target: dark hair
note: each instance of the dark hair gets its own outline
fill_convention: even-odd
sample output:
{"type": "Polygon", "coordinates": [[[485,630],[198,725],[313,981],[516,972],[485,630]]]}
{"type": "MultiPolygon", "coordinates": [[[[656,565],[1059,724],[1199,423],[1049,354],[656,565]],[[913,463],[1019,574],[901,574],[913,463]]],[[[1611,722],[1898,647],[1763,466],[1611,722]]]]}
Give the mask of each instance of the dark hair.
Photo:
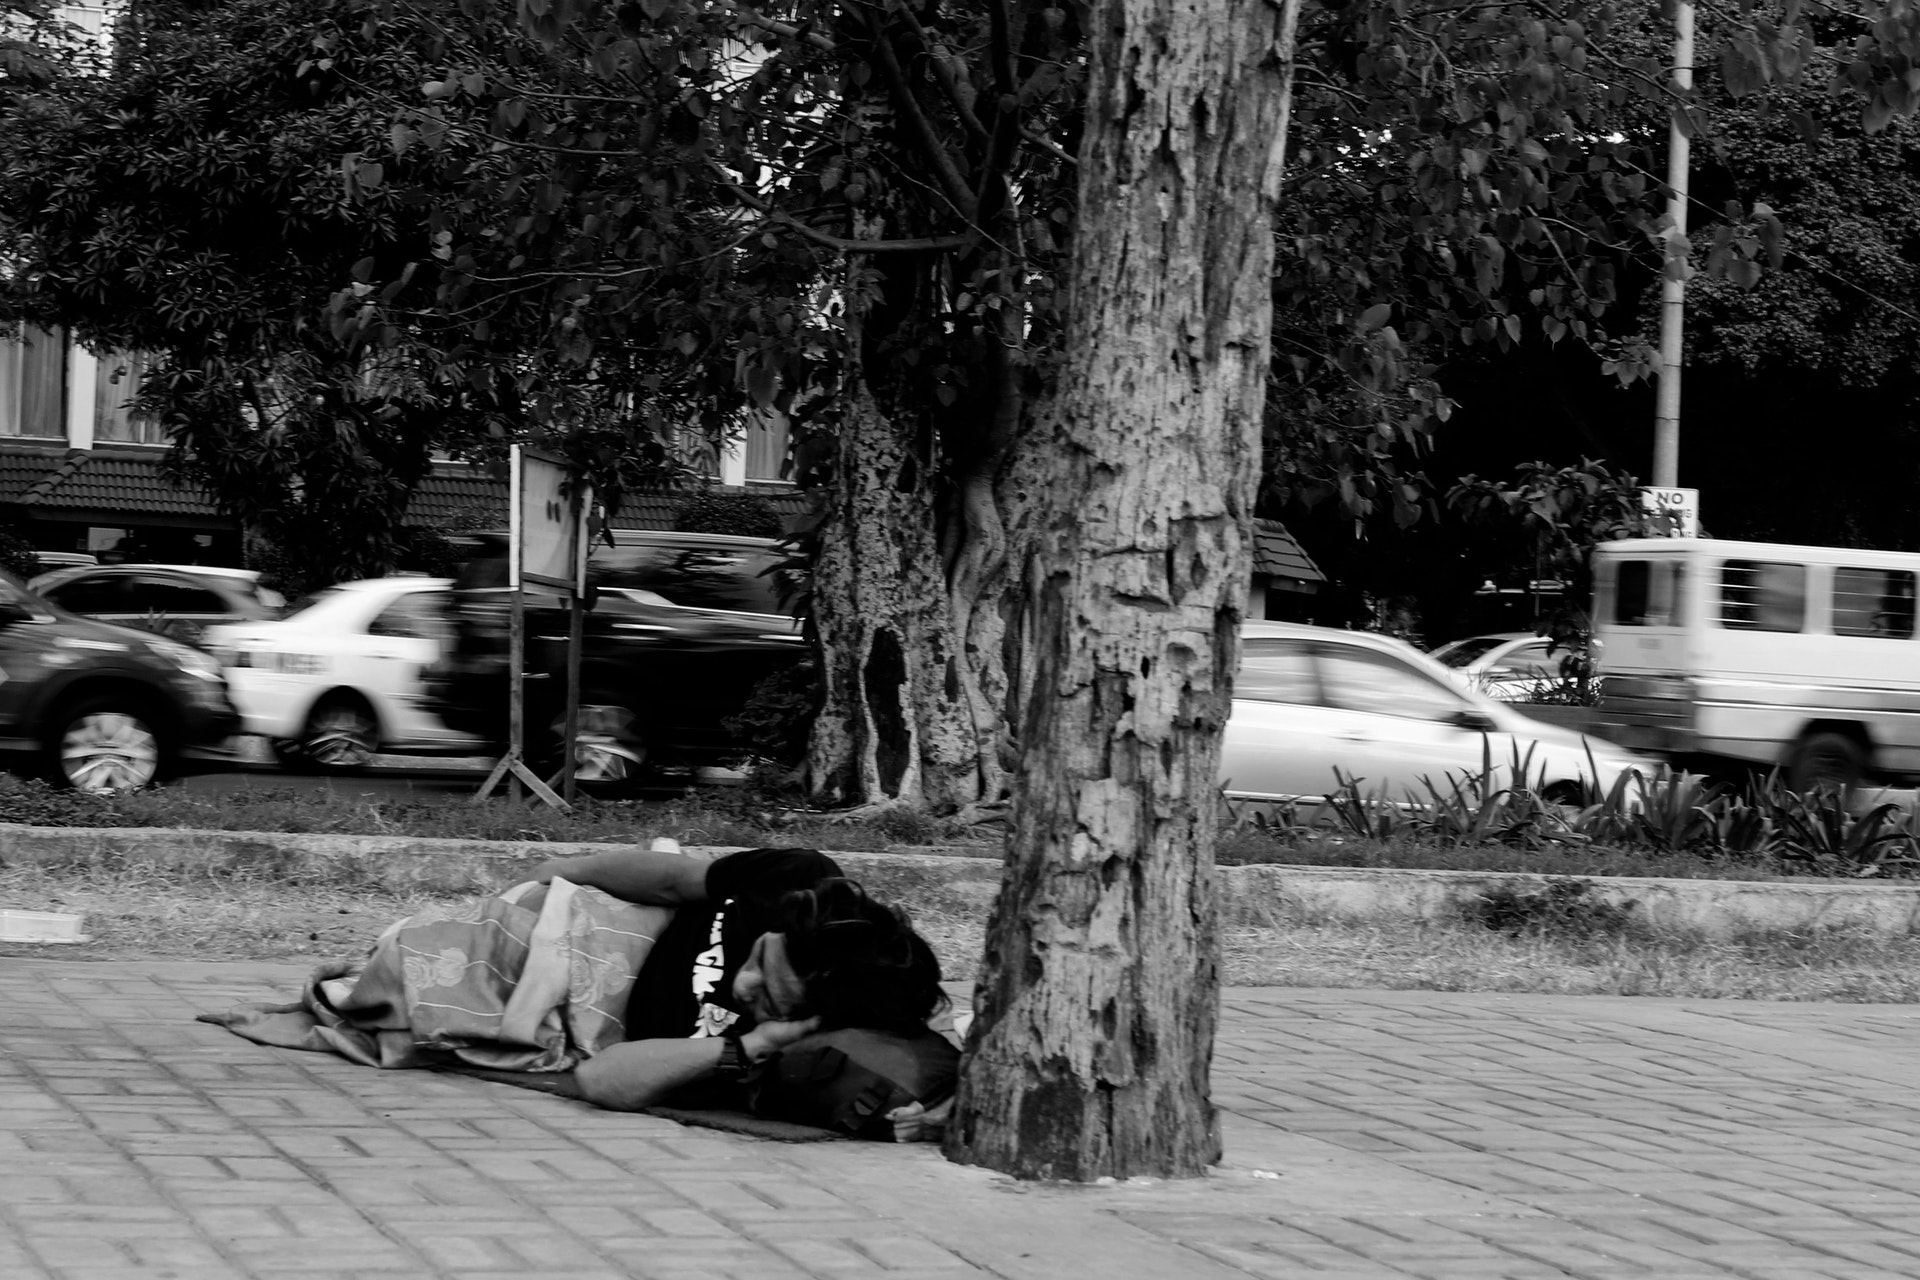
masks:
{"type": "Polygon", "coordinates": [[[853,880],[834,877],[813,889],[792,891],[782,896],[777,914],[788,958],[806,988],[808,1009],[821,1017],[824,1028],[860,1027],[909,1033],[924,1029],[929,1018],[947,1005],[937,957],[899,909],[874,900],[853,880]]]}

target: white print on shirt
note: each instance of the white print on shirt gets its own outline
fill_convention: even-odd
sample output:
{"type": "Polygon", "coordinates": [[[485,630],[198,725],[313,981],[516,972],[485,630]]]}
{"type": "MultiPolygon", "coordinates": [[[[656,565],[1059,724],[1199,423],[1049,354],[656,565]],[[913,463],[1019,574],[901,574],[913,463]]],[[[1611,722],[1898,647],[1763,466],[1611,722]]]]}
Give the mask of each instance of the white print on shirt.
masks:
{"type": "Polygon", "coordinates": [[[724,901],[714,916],[707,948],[696,956],[692,970],[692,990],[699,1007],[691,1039],[722,1035],[739,1017],[737,1013],[708,1002],[706,998],[715,990],[724,974],[723,928],[727,909],[735,901],[730,898],[724,901]]]}

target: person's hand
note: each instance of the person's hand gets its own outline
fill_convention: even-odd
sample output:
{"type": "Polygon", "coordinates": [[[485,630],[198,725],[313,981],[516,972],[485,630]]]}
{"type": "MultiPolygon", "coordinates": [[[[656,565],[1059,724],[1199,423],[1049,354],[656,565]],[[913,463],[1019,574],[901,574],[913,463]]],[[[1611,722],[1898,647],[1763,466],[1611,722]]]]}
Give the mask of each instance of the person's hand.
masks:
{"type": "Polygon", "coordinates": [[[893,1142],[938,1142],[942,1137],[954,1104],[954,1098],[950,1097],[930,1110],[917,1101],[888,1112],[885,1117],[893,1124],[893,1142]]]}
{"type": "Polygon", "coordinates": [[[797,1041],[819,1030],[822,1021],[817,1015],[803,1019],[771,1020],[758,1023],[740,1037],[742,1050],[750,1062],[757,1062],[782,1050],[797,1041]]]}

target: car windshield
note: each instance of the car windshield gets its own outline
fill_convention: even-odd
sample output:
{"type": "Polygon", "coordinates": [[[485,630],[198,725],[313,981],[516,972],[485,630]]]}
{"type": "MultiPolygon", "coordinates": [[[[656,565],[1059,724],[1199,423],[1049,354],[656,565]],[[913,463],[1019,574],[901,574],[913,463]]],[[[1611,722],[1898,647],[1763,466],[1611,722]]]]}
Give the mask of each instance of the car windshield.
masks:
{"type": "Polygon", "coordinates": [[[1467,666],[1505,642],[1504,637],[1477,637],[1453,642],[1434,652],[1431,656],[1448,667],[1458,668],[1467,666]]]}

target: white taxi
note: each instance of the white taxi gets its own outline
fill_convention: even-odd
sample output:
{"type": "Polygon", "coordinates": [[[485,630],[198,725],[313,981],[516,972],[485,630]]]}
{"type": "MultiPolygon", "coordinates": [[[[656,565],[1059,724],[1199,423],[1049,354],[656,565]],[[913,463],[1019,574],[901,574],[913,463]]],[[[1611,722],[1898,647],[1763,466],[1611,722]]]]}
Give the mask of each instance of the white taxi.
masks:
{"type": "Polygon", "coordinates": [[[342,583],[321,592],[302,608],[281,620],[227,624],[208,628],[203,643],[222,664],[232,699],[243,717],[244,732],[265,737],[286,766],[341,770],[365,767],[376,753],[466,753],[474,740],[451,730],[423,705],[423,671],[441,656],[452,635],[446,612],[450,579],[402,576],[342,583]]]}

